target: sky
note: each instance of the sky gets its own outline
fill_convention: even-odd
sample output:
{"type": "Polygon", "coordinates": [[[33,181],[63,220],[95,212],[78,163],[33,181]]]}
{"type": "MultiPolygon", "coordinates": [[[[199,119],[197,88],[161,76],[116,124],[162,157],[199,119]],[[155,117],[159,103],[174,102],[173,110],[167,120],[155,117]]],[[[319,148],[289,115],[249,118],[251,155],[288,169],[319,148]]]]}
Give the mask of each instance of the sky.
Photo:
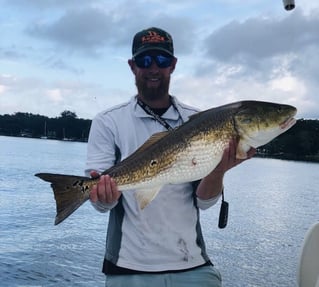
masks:
{"type": "Polygon", "coordinates": [[[175,52],[178,62],[171,80],[170,92],[186,104],[205,109],[241,100],[260,100],[294,105],[298,110],[297,118],[319,118],[319,102],[318,98],[319,84],[319,1],[295,0],[296,8],[290,11],[284,9],[282,0],[173,0],[109,0],[0,0],[0,114],[11,114],[22,112],[57,117],[65,110],[74,111],[79,118],[91,119],[99,112],[126,101],[136,94],[135,80],[127,62],[131,55],[131,45],[134,34],[143,29],[154,26],[167,30],[173,36],[175,52]]]}

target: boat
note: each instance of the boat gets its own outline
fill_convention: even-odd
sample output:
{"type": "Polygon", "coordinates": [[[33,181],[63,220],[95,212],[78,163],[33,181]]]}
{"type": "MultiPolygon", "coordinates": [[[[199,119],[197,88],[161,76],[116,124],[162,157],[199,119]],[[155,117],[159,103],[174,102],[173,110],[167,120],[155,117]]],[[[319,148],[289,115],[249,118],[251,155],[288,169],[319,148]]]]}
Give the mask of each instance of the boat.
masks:
{"type": "Polygon", "coordinates": [[[47,123],[45,120],[44,127],[44,135],[39,138],[43,139],[48,139],[47,134],[47,123]]]}
{"type": "Polygon", "coordinates": [[[319,221],[318,223],[313,224],[306,233],[304,239],[301,249],[298,266],[297,275],[298,287],[319,287],[319,221]]]}

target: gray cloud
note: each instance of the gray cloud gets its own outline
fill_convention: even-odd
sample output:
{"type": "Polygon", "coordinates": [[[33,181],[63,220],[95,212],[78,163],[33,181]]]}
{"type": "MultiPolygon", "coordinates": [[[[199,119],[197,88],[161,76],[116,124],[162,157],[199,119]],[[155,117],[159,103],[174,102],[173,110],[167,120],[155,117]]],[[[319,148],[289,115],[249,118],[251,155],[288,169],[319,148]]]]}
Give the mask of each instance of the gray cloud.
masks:
{"type": "Polygon", "coordinates": [[[205,46],[207,46],[207,54],[216,59],[222,61],[246,61],[271,57],[282,54],[301,52],[306,48],[314,46],[319,48],[319,32],[318,34],[319,20],[318,15],[306,16],[297,11],[282,19],[266,18],[251,18],[243,22],[234,21],[213,32],[205,41],[205,46]]]}
{"type": "Polygon", "coordinates": [[[52,23],[40,24],[35,24],[28,28],[27,31],[30,35],[40,38],[47,39],[74,49],[87,50],[93,50],[105,44],[110,39],[109,35],[112,30],[112,21],[109,15],[107,15],[101,10],[92,8],[84,10],[71,10],[67,12],[60,18],[56,21],[52,23]]]}
{"type": "Polygon", "coordinates": [[[0,59],[14,60],[18,60],[24,58],[25,56],[24,54],[18,51],[17,50],[15,47],[5,48],[1,48],[0,46],[0,59]]]}
{"type": "Polygon", "coordinates": [[[308,87],[318,87],[317,82],[317,76],[319,72],[319,35],[318,31],[319,23],[319,19],[318,14],[305,15],[298,10],[281,19],[271,18],[250,18],[243,22],[234,21],[220,28],[207,37],[204,43],[207,62],[197,68],[197,75],[215,74],[217,76],[219,72],[216,67],[225,65],[239,68],[235,73],[228,76],[229,79],[234,78],[243,78],[252,77],[261,83],[276,77],[291,75],[297,78],[308,87]]]}
{"type": "Polygon", "coordinates": [[[47,58],[43,63],[43,64],[45,67],[49,67],[50,69],[67,71],[76,75],[80,75],[84,74],[84,69],[78,68],[70,64],[69,64],[64,60],[60,58],[50,57],[51,58],[47,58]]]}
{"type": "Polygon", "coordinates": [[[133,35],[139,30],[153,26],[157,26],[167,30],[173,35],[176,48],[179,53],[188,53],[192,51],[194,41],[189,40],[195,38],[195,34],[193,26],[191,22],[188,18],[172,17],[166,14],[150,14],[144,15],[138,5],[131,7],[127,5],[129,3],[121,3],[121,4],[109,10],[104,10],[100,8],[73,9],[66,12],[59,18],[48,23],[36,23],[29,26],[26,30],[28,34],[39,39],[44,39],[50,41],[59,47],[65,47],[74,51],[82,51],[95,54],[97,52],[105,48],[115,49],[118,47],[130,46],[133,35]],[[142,27],[140,19],[144,19],[142,27]]]}
{"type": "MultiPolygon", "coordinates": [[[[192,52],[198,39],[197,38],[195,29],[193,24],[190,19],[186,18],[182,18],[172,17],[166,15],[162,15],[153,21],[156,25],[162,28],[167,30],[172,36],[174,41],[174,47],[177,55],[187,54],[192,52]]],[[[150,23],[151,26],[152,19],[150,23]]]]}
{"type": "MultiPolygon", "coordinates": [[[[51,9],[55,7],[60,9],[61,5],[61,1],[59,0],[44,0],[46,1],[40,0],[3,0],[4,3],[5,1],[5,5],[11,6],[22,7],[25,9],[34,9],[38,10],[43,9],[51,9]]],[[[74,6],[77,7],[80,3],[82,7],[88,5],[93,5],[91,4],[97,1],[92,0],[88,1],[84,0],[63,0],[63,7],[70,7],[74,6]]]]}

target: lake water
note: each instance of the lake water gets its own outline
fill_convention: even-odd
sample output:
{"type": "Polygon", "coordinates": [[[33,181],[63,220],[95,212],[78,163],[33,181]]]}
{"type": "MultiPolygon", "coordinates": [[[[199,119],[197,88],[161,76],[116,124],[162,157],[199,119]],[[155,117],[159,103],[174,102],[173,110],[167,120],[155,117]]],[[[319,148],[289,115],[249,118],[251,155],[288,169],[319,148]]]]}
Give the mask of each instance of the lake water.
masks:
{"type": "MultiPolygon", "coordinates": [[[[48,184],[33,176],[36,172],[56,172],[83,175],[86,153],[86,143],[7,137],[0,137],[0,269],[1,286],[104,286],[104,276],[101,272],[106,232],[107,215],[98,213],[87,203],[60,225],[54,227],[55,205],[52,191],[48,184]]],[[[220,204],[202,213],[201,218],[208,251],[217,268],[222,272],[224,287],[261,286],[266,287],[273,286],[296,286],[296,270],[302,240],[308,228],[319,219],[319,164],[254,158],[228,172],[225,179],[225,196],[230,205],[228,226],[224,229],[218,229],[218,216],[220,204]]]]}

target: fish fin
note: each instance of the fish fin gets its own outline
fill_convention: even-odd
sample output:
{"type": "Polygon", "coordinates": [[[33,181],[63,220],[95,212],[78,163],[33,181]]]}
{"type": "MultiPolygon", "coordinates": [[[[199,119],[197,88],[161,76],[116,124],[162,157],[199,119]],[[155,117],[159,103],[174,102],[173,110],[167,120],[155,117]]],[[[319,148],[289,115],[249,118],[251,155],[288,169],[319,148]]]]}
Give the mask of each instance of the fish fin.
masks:
{"type": "Polygon", "coordinates": [[[165,132],[161,132],[153,134],[149,139],[144,142],[144,144],[137,149],[136,152],[140,152],[144,150],[150,146],[151,146],[158,141],[170,133],[170,131],[163,131],[165,132]]]}
{"type": "Polygon", "coordinates": [[[137,156],[138,157],[139,157],[141,153],[145,151],[146,149],[150,147],[158,141],[170,133],[172,131],[165,131],[163,132],[155,133],[147,140],[137,149],[129,156],[131,157],[126,158],[117,164],[102,172],[103,175],[106,174],[110,175],[111,177],[117,172],[119,168],[123,167],[126,163],[134,160],[135,161],[137,156]]]}
{"type": "Polygon", "coordinates": [[[161,186],[150,189],[141,189],[136,192],[135,195],[141,209],[143,210],[156,196],[160,190],[161,188],[161,186]]]}
{"type": "Polygon", "coordinates": [[[69,216],[87,200],[89,199],[89,191],[92,185],[93,181],[91,178],[78,176],[55,174],[47,173],[39,173],[34,175],[45,181],[50,182],[53,190],[56,203],[56,212],[55,225],[60,223],[69,216]]]}
{"type": "Polygon", "coordinates": [[[189,116],[188,121],[190,121],[194,120],[202,115],[205,111],[199,111],[189,116]]]}
{"type": "Polygon", "coordinates": [[[247,157],[247,152],[250,148],[250,146],[246,144],[245,144],[241,141],[240,140],[237,146],[236,155],[237,160],[238,159],[246,159],[247,157]]]}

